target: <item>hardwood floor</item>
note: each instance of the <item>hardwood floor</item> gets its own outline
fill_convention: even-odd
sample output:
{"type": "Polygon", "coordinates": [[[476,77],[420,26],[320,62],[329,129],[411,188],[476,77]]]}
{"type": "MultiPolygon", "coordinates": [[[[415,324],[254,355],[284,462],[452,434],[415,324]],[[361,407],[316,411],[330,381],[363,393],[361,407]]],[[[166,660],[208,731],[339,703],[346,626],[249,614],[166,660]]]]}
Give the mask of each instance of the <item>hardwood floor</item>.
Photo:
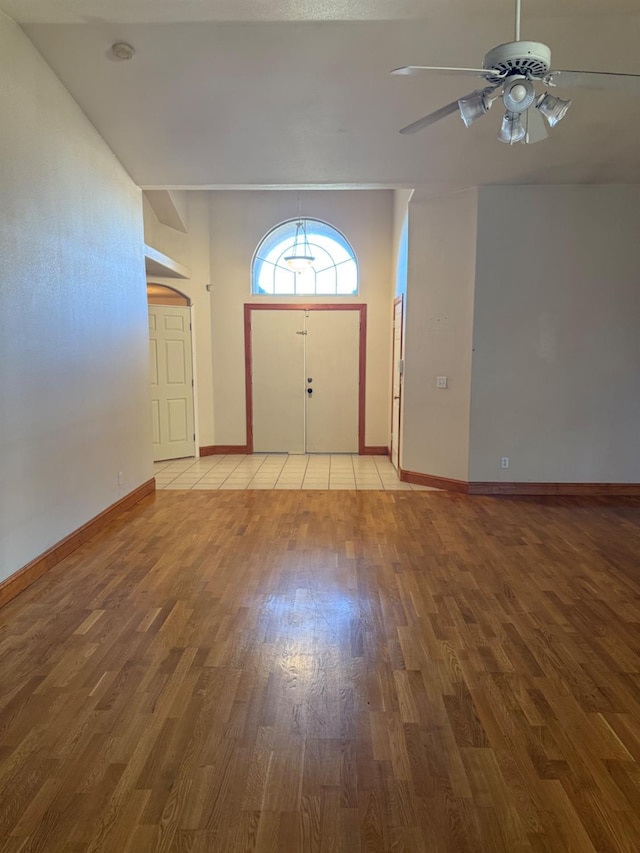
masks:
{"type": "Polygon", "coordinates": [[[639,499],[479,498],[432,492],[172,491],[145,499],[0,611],[0,850],[231,853],[243,851],[373,851],[501,853],[640,851],[640,503],[639,499]]]}

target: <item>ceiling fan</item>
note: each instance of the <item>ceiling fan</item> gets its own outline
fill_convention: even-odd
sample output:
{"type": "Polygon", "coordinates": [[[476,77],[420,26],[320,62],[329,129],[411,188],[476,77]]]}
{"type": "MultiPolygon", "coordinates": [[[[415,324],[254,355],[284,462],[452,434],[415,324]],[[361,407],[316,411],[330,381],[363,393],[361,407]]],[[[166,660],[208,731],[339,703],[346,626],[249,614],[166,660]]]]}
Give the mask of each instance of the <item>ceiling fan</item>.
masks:
{"type": "Polygon", "coordinates": [[[573,71],[551,71],[551,52],[549,47],[541,43],[520,40],[521,0],[516,0],[514,41],[499,45],[485,55],[482,68],[463,68],[420,66],[407,66],[395,69],[391,73],[397,75],[411,75],[425,72],[482,77],[488,84],[439,109],[401,129],[402,134],[414,133],[458,111],[467,127],[487,113],[495,100],[502,99],[505,111],[498,137],[500,141],[510,144],[518,142],[528,144],[540,141],[549,136],[544,121],[552,128],[564,117],[572,102],[557,97],[546,91],[539,93],[535,84],[547,87],[566,86],[580,86],[589,88],[625,91],[640,96],[640,74],[624,74],[608,72],[573,71]]]}

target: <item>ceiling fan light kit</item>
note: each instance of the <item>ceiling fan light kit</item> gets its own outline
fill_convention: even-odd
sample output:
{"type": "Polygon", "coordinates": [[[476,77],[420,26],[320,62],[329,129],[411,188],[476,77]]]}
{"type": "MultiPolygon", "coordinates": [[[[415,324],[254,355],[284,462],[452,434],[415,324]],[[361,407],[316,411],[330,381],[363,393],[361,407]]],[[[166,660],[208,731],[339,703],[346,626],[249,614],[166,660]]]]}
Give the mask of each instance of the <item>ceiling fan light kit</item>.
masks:
{"type": "Polygon", "coordinates": [[[521,114],[506,112],[503,118],[501,127],[497,139],[511,145],[515,143],[524,141],[526,134],[526,130],[522,123],[521,114]]]}
{"type": "Polygon", "coordinates": [[[553,96],[547,92],[538,93],[535,85],[554,87],[561,84],[630,92],[640,97],[640,75],[611,72],[571,71],[551,71],[551,49],[543,43],[520,40],[521,0],[516,0],[514,41],[496,46],[485,55],[482,69],[427,66],[407,66],[391,71],[396,75],[411,75],[425,72],[482,77],[490,86],[476,90],[401,129],[402,134],[414,133],[458,111],[466,128],[487,113],[494,99],[501,96],[505,109],[498,139],[511,145],[518,141],[528,144],[540,141],[548,136],[541,115],[552,129],[562,119],[573,102],[553,96]]]}
{"type": "Polygon", "coordinates": [[[573,102],[570,100],[563,100],[545,92],[538,100],[536,107],[545,118],[550,127],[554,127],[564,116],[573,102]]]}
{"type": "Polygon", "coordinates": [[[504,83],[502,97],[503,102],[507,112],[518,113],[526,111],[534,102],[537,98],[534,83],[525,77],[517,75],[510,78],[504,83]]]}
{"type": "Polygon", "coordinates": [[[475,121],[483,116],[489,109],[492,103],[484,91],[473,93],[467,97],[459,99],[458,105],[463,122],[468,127],[475,121]]]}

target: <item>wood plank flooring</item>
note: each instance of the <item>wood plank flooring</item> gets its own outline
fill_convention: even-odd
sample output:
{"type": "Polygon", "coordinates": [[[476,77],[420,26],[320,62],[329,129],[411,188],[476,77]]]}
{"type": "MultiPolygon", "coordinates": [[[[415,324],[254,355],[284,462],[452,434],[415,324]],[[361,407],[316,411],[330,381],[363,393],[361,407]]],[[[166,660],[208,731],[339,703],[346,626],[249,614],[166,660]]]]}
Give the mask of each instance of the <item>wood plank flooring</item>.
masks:
{"type": "Polygon", "coordinates": [[[145,499],[0,612],[0,851],[243,853],[247,851],[413,853],[614,853],[640,850],[640,505],[638,499],[474,498],[436,492],[173,491],[145,499]]]}

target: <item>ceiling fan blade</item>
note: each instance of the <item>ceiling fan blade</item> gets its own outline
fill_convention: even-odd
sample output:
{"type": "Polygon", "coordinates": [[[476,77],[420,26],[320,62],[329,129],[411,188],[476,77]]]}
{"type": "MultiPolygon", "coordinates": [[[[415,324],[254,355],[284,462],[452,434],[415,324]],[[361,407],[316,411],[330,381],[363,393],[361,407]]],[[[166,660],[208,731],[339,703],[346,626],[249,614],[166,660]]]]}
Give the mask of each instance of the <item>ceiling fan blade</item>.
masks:
{"type": "Polygon", "coordinates": [[[554,86],[575,86],[612,91],[617,91],[640,96],[640,74],[624,74],[609,72],[575,71],[566,71],[550,71],[544,78],[545,83],[554,86]]]}
{"type": "MultiPolygon", "coordinates": [[[[494,86],[490,86],[480,90],[476,90],[416,121],[400,130],[400,134],[409,134],[414,133],[437,122],[451,114],[459,112],[465,124],[469,125],[465,119],[461,106],[462,102],[477,96],[484,96],[486,103],[485,113],[490,107],[492,102],[496,96],[494,93],[496,89],[500,88],[500,84],[494,86]]],[[[474,119],[481,116],[475,116],[474,119]]]]}
{"type": "Polygon", "coordinates": [[[463,75],[479,77],[503,77],[505,72],[495,69],[480,69],[466,68],[444,67],[418,66],[405,66],[393,70],[389,73],[396,75],[416,75],[425,72],[431,72],[450,75],[463,75]]]}
{"type": "Polygon", "coordinates": [[[454,101],[405,127],[398,131],[402,134],[412,134],[441,120],[449,115],[459,111],[458,101],[454,101]]]}
{"type": "Polygon", "coordinates": [[[523,141],[527,144],[533,144],[544,140],[549,136],[545,122],[543,117],[535,107],[530,107],[526,112],[524,118],[524,122],[526,134],[523,141]]]}

